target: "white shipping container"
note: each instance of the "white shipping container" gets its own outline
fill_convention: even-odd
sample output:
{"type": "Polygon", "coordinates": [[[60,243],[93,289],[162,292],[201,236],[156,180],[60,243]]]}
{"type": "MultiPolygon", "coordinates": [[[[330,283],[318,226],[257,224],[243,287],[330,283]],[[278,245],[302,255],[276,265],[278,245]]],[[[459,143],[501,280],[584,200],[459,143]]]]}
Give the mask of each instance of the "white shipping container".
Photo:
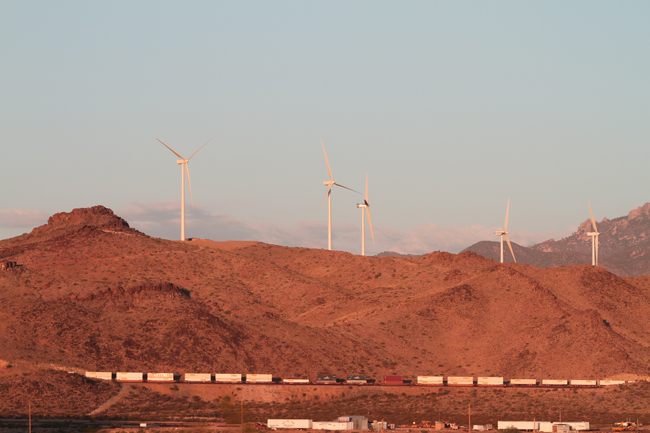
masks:
{"type": "Polygon", "coordinates": [[[595,380],[570,380],[570,385],[575,386],[597,386],[597,381],[595,380]]]}
{"type": "Polygon", "coordinates": [[[448,385],[473,385],[473,377],[455,377],[451,376],[453,377],[448,377],[447,382],[448,385]]]}
{"type": "Polygon", "coordinates": [[[246,377],[246,382],[251,383],[271,383],[272,381],[272,374],[247,374],[246,377]]]}
{"type": "Polygon", "coordinates": [[[443,377],[441,376],[418,376],[417,379],[417,384],[426,385],[443,385],[443,377]]]}
{"type": "Polygon", "coordinates": [[[537,425],[536,430],[541,432],[548,433],[552,433],[553,431],[553,422],[538,422],[537,425]]]}
{"type": "MultiPolygon", "coordinates": [[[[589,422],[566,422],[561,424],[566,424],[570,426],[571,430],[582,431],[590,430],[590,427],[589,422]]],[[[561,423],[557,423],[555,424],[559,424],[561,423]]]]}
{"type": "Polygon", "coordinates": [[[170,382],[174,381],[174,377],[173,373],[147,373],[147,381],[154,382],[170,382]]]}
{"type": "Polygon", "coordinates": [[[625,383],[625,381],[623,380],[601,380],[599,381],[601,386],[616,385],[620,385],[625,383]]]}
{"type": "Polygon", "coordinates": [[[312,429],[317,430],[354,430],[354,422],[347,422],[325,421],[319,422],[312,422],[312,429]]]}
{"type": "Polygon", "coordinates": [[[312,429],[312,420],[306,419],[267,419],[267,426],[271,428],[302,429],[312,429]]]}
{"type": "Polygon", "coordinates": [[[505,430],[511,427],[513,427],[519,430],[528,430],[532,431],[535,425],[534,421],[498,421],[498,430],[505,430]]]}
{"type": "Polygon", "coordinates": [[[84,377],[91,378],[105,380],[112,380],[112,372],[86,372],[84,377]]]}
{"type": "Polygon", "coordinates": [[[310,383],[309,379],[283,379],[283,383],[288,384],[308,384],[310,383]]]}
{"type": "Polygon", "coordinates": [[[533,386],[537,384],[537,380],[535,379],[511,379],[510,381],[510,385],[533,385],[533,386]]]}
{"type": "Polygon", "coordinates": [[[185,382],[211,382],[211,374],[207,373],[208,374],[198,373],[185,373],[184,378],[185,382]]]}
{"type": "Polygon", "coordinates": [[[116,372],[116,381],[125,382],[142,382],[143,380],[143,373],[120,372],[116,372]]]}
{"type": "Polygon", "coordinates": [[[479,377],[478,380],[478,385],[490,385],[495,386],[502,385],[504,384],[503,377],[479,377]]]}
{"type": "Polygon", "coordinates": [[[215,382],[224,383],[237,383],[242,381],[242,375],[240,374],[215,374],[215,382]]]}
{"type": "Polygon", "coordinates": [[[547,386],[558,386],[567,385],[569,381],[565,380],[543,379],[541,384],[547,386]]]}

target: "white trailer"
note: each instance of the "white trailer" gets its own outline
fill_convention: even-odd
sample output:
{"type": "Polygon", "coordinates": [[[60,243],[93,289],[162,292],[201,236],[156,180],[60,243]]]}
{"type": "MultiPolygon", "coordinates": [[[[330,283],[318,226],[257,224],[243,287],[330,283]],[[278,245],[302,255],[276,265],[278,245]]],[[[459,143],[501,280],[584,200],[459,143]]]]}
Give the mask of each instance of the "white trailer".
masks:
{"type": "Polygon", "coordinates": [[[121,382],[142,382],[143,380],[143,373],[129,372],[117,372],[116,375],[116,381],[121,382]]]}
{"type": "Polygon", "coordinates": [[[312,423],[312,429],[317,430],[354,430],[354,423],[352,422],[323,421],[316,421],[312,423]]]}
{"type": "Polygon", "coordinates": [[[272,374],[247,374],[245,378],[247,383],[272,383],[272,374]]]}
{"type": "Polygon", "coordinates": [[[419,385],[436,385],[440,386],[443,385],[443,377],[441,376],[417,376],[417,381],[415,382],[419,385]]]}
{"type": "Polygon", "coordinates": [[[568,385],[568,381],[566,380],[545,379],[544,380],[543,378],[541,385],[544,386],[564,386],[568,385]]]}
{"type": "Polygon", "coordinates": [[[603,386],[616,385],[620,385],[625,384],[625,381],[623,380],[610,380],[604,379],[599,381],[600,385],[603,386]]]}
{"type": "Polygon", "coordinates": [[[202,373],[185,373],[184,377],[184,381],[187,382],[194,382],[207,383],[211,382],[211,374],[207,373],[206,374],[202,373]]]}
{"type": "Polygon", "coordinates": [[[309,379],[284,379],[281,381],[285,384],[308,384],[310,383],[309,379]]]}
{"type": "Polygon", "coordinates": [[[477,385],[488,386],[503,386],[504,384],[503,377],[478,377],[477,385]]]}
{"type": "Polygon", "coordinates": [[[526,430],[532,431],[535,427],[535,422],[531,421],[498,421],[498,430],[505,430],[509,428],[513,427],[521,431],[526,430]]]}
{"type": "Polygon", "coordinates": [[[572,379],[571,381],[570,379],[570,385],[573,386],[597,386],[597,381],[595,380],[576,380],[572,379]]]}
{"type": "Polygon", "coordinates": [[[242,375],[240,374],[216,374],[214,375],[215,379],[215,383],[238,383],[242,382],[242,375]]]}
{"type": "Polygon", "coordinates": [[[95,379],[108,380],[112,380],[112,372],[85,372],[85,377],[95,379]]]}
{"type": "Polygon", "coordinates": [[[174,374],[172,373],[147,373],[147,381],[152,382],[173,382],[174,380],[174,374]]]}
{"type": "Polygon", "coordinates": [[[283,428],[284,429],[311,429],[313,424],[312,420],[306,419],[268,419],[267,424],[268,428],[273,429],[283,428]]]}
{"type": "Polygon", "coordinates": [[[510,381],[510,385],[519,386],[533,386],[537,385],[537,380],[535,379],[511,379],[510,381]]]}
{"type": "MultiPolygon", "coordinates": [[[[571,430],[582,431],[586,431],[590,430],[590,426],[589,422],[583,422],[585,421],[581,422],[566,422],[560,424],[565,424],[570,425],[571,429],[571,430]]],[[[555,424],[559,424],[561,423],[553,423],[555,424]]]]}
{"type": "Polygon", "coordinates": [[[459,377],[451,376],[447,378],[447,384],[450,385],[470,386],[473,385],[473,377],[459,377]]]}

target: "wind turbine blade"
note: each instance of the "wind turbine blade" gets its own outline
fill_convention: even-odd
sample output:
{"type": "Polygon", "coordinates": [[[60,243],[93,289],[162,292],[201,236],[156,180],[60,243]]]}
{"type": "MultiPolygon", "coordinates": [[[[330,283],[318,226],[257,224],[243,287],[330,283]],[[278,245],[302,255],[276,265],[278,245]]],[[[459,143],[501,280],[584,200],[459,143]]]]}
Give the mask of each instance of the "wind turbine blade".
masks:
{"type": "Polygon", "coordinates": [[[506,239],[507,243],[512,255],[513,259],[513,260],[516,264],[516,259],[510,242],[507,234],[505,234],[506,239]]]}
{"type": "Polygon", "coordinates": [[[504,231],[507,232],[508,221],[509,209],[509,205],[510,199],[508,198],[507,210],[506,215],[504,226],[504,231]]]}
{"type": "Polygon", "coordinates": [[[367,214],[369,225],[371,233],[371,235],[373,243],[374,245],[374,236],[372,226],[371,218],[369,210],[369,207],[366,207],[365,209],[367,214]]]}
{"type": "Polygon", "coordinates": [[[167,145],[160,140],[156,138],[156,140],[157,140],[171,151],[180,158],[183,159],[185,159],[184,158],[172,149],[167,145]]]}
{"type": "Polygon", "coordinates": [[[361,193],[355,190],[342,185],[337,183],[335,183],[333,184],[343,188],[350,190],[357,193],[361,194],[361,193]]]}
{"type": "Polygon", "coordinates": [[[593,215],[592,209],[591,209],[589,201],[588,200],[589,211],[590,209],[591,220],[594,231],[595,232],[597,232],[597,229],[595,221],[593,215]]]}
{"type": "Polygon", "coordinates": [[[191,199],[191,203],[193,208],[193,202],[191,185],[189,171],[189,166],[186,162],[185,164],[186,168],[186,172],[189,188],[191,199]]]}
{"type": "Polygon", "coordinates": [[[333,181],[333,179],[330,167],[327,156],[325,151],[324,146],[322,139],[321,138],[321,142],[322,146],[326,161],[328,171],[329,175],[331,181],[333,181]]]}
{"type": "Polygon", "coordinates": [[[211,139],[209,140],[195,152],[194,153],[193,155],[192,153],[192,157],[191,155],[189,159],[188,157],[188,161],[199,151],[213,139],[211,139]]]}
{"type": "Polygon", "coordinates": [[[328,189],[320,204],[318,209],[320,209],[320,208],[322,205],[325,199],[328,195],[329,194],[332,187],[332,185],[329,185],[328,189]]]}
{"type": "Polygon", "coordinates": [[[365,202],[367,205],[368,201],[368,175],[366,172],[366,181],[365,198],[365,202]]]}

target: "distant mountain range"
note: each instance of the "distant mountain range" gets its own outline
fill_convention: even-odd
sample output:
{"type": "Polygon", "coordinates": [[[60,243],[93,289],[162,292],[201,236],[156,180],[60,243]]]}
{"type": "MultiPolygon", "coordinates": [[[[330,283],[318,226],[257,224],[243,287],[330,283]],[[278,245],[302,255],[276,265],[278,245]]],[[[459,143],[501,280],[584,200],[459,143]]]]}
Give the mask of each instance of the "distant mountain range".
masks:
{"type": "MultiPolygon", "coordinates": [[[[619,275],[628,277],[650,275],[650,202],[634,210],[627,215],[610,220],[606,218],[596,224],[599,232],[599,266],[619,275]]],[[[590,219],[581,223],[576,233],[557,241],[552,239],[527,247],[512,243],[517,262],[545,268],[570,265],[591,264],[591,238],[586,234],[592,230],[590,219]]],[[[462,252],[473,252],[496,261],[500,261],[500,243],[496,241],[481,241],[467,248],[462,252]]],[[[512,263],[512,256],[505,246],[504,261],[512,263]]]]}

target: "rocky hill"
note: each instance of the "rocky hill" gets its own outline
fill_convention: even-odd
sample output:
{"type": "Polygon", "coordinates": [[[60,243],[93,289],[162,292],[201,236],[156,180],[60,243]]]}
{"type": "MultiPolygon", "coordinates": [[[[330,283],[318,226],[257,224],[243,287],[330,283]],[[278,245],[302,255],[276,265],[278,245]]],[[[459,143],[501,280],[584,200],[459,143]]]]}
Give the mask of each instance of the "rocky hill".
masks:
{"type": "Polygon", "coordinates": [[[386,374],[419,375],[497,375],[507,377],[574,378],[648,375],[650,355],[648,278],[623,279],[604,269],[585,265],[548,269],[519,264],[499,264],[473,253],[434,253],[415,258],[363,257],[341,252],[277,246],[251,242],[171,241],[151,238],[128,227],[127,223],[102,206],[58,215],[26,235],[0,241],[0,259],[18,262],[18,267],[0,272],[0,354],[9,363],[45,363],[79,370],[270,373],[275,376],[315,378],[316,374],[365,374],[376,379],[386,374]]]}
{"type": "MultiPolygon", "coordinates": [[[[628,215],[610,220],[606,218],[596,223],[599,233],[599,265],[610,271],[622,276],[637,276],[650,275],[650,202],[632,211],[628,215]]],[[[524,247],[513,243],[513,249],[518,262],[544,268],[587,264],[591,264],[591,238],[586,234],[593,230],[590,220],[585,220],[579,227],[577,231],[570,236],[557,241],[553,239],[528,247],[524,247]]],[[[464,252],[470,251],[496,261],[500,260],[500,242],[482,241],[465,249],[464,252]]],[[[512,258],[506,246],[503,261],[512,262],[512,258]]]]}

